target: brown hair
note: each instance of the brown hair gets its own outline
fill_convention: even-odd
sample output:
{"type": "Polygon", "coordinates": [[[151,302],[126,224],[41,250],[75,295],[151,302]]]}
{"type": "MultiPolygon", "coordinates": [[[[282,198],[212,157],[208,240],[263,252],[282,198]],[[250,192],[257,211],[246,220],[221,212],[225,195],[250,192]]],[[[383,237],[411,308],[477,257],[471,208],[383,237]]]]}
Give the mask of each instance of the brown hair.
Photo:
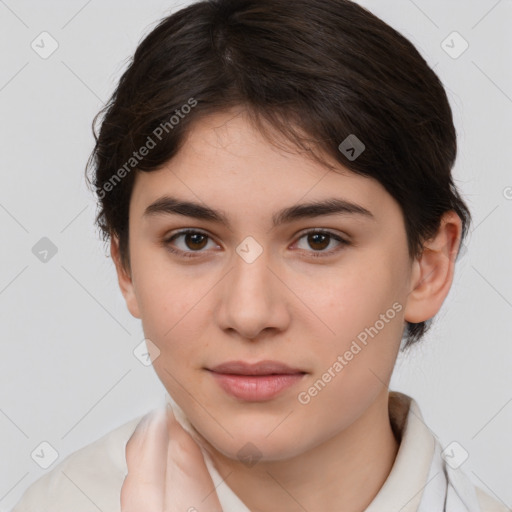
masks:
{"type": "MultiPolygon", "coordinates": [[[[366,9],[348,0],[205,0],[190,5],[165,18],[142,40],[107,105],[94,117],[93,130],[96,144],[87,164],[86,179],[91,166],[99,207],[96,222],[106,242],[113,234],[118,238],[122,263],[129,271],[128,235],[129,205],[135,172],[157,170],[178,152],[192,126],[207,114],[242,106],[271,143],[265,126],[271,126],[318,161],[325,163],[321,155],[328,155],[355,173],[378,180],[402,208],[410,257],[420,256],[423,243],[437,232],[442,214],[454,210],[462,220],[462,240],[465,236],[472,216],[453,183],[451,172],[456,156],[457,144],[450,106],[441,82],[410,41],[366,9]],[[350,159],[337,147],[352,133],[364,143],[365,149],[356,159],[350,159]],[[94,128],[100,115],[104,116],[98,136],[94,128]]],[[[419,340],[430,326],[428,322],[408,323],[404,332],[406,348],[419,340]]]]}

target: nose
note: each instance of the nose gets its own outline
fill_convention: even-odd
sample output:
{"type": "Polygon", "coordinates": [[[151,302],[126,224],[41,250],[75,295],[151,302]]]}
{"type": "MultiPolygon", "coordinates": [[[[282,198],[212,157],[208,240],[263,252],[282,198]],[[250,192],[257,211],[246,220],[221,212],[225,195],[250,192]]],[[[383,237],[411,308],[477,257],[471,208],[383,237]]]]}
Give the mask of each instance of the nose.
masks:
{"type": "Polygon", "coordinates": [[[223,287],[217,290],[219,301],[216,310],[217,322],[220,328],[237,332],[241,338],[255,340],[263,337],[263,332],[274,331],[278,332],[286,330],[290,322],[290,291],[283,282],[283,276],[279,276],[279,272],[272,268],[266,250],[250,263],[236,253],[234,256],[233,266],[223,281],[223,287]]]}

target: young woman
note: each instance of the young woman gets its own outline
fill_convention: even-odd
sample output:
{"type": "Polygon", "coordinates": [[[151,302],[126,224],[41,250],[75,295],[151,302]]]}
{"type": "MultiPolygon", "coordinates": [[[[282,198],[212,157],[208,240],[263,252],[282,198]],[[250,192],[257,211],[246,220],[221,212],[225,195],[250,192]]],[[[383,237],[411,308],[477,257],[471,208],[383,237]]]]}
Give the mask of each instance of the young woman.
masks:
{"type": "Polygon", "coordinates": [[[456,156],[456,136],[447,96],[437,76],[409,41],[361,6],[347,0],[210,0],[193,4],[167,17],[142,41],[105,110],[91,161],[100,209],[97,220],[109,245],[129,312],[141,320],[151,361],[167,392],[169,406],[128,423],[72,455],[29,489],[13,512],[46,511],[296,512],[301,511],[388,512],[503,512],[507,508],[473,484],[461,469],[461,445],[444,449],[423,421],[418,405],[410,396],[387,389],[399,350],[419,342],[450,290],[459,246],[468,229],[470,214],[453,183],[451,172],[456,156]]]}

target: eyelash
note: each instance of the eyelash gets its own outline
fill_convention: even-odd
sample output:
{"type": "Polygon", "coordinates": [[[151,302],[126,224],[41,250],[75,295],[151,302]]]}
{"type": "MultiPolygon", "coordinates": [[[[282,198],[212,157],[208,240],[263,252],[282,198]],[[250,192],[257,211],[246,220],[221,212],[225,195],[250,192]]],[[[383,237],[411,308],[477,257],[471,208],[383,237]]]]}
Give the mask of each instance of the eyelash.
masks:
{"type": "MultiPolygon", "coordinates": [[[[180,236],[188,234],[199,234],[211,239],[211,238],[207,233],[194,229],[184,229],[163,240],[163,245],[170,253],[175,254],[181,257],[190,258],[200,257],[203,251],[184,251],[174,248],[169,244],[180,236]]],[[[301,234],[298,239],[299,240],[310,234],[322,234],[330,236],[333,239],[340,243],[340,246],[336,249],[328,251],[306,251],[311,252],[311,256],[315,258],[330,256],[340,251],[342,247],[350,245],[349,242],[331,231],[318,229],[311,229],[301,234]]]]}

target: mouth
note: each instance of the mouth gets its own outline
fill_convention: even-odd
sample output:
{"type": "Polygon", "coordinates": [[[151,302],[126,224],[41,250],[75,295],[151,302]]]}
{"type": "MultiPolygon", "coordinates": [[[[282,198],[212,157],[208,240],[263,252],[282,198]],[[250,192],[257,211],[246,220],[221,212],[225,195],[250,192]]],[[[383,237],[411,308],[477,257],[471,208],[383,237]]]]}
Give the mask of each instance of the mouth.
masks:
{"type": "Polygon", "coordinates": [[[291,367],[280,362],[267,360],[256,363],[249,363],[242,361],[231,361],[206,369],[210,372],[217,384],[229,395],[242,401],[268,401],[299,382],[308,373],[300,369],[291,367]]]}
{"type": "Polygon", "coordinates": [[[223,374],[238,375],[253,376],[276,375],[288,375],[305,374],[306,372],[300,369],[291,367],[283,363],[276,361],[265,360],[255,363],[250,363],[243,361],[231,361],[223,363],[208,369],[213,372],[223,374]]]}

